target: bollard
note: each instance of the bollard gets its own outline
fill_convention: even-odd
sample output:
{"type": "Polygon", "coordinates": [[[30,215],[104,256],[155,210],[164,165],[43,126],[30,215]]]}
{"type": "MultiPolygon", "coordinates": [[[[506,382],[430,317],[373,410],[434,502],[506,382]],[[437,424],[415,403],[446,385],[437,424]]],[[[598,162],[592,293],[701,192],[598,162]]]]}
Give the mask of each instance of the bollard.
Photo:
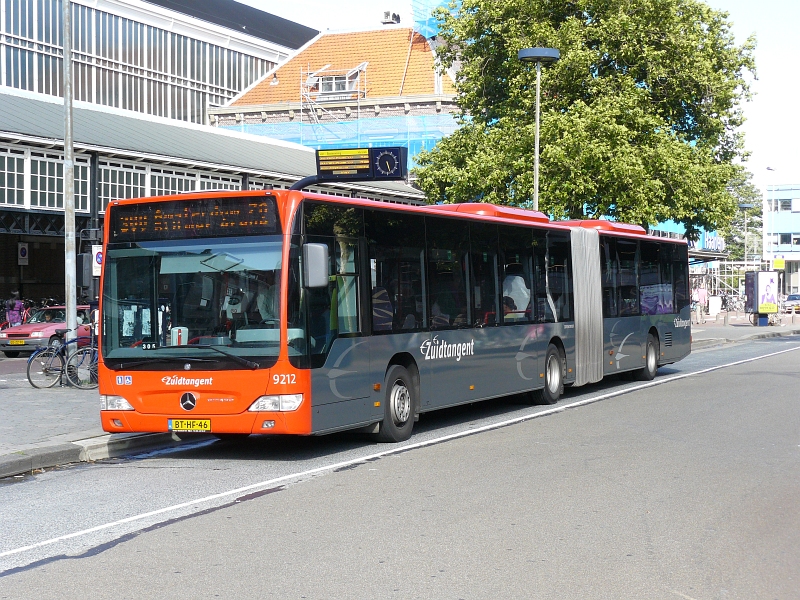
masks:
{"type": "Polygon", "coordinates": [[[795,315],[796,313],[794,309],[792,311],[792,324],[795,324],[795,315]]]}
{"type": "Polygon", "coordinates": [[[727,326],[730,324],[729,313],[730,312],[726,312],[724,316],[724,325],[727,326]]]}
{"type": "Polygon", "coordinates": [[[721,316],[722,316],[721,313],[717,313],[715,316],[715,323],[718,324],[719,324],[721,316]]]}

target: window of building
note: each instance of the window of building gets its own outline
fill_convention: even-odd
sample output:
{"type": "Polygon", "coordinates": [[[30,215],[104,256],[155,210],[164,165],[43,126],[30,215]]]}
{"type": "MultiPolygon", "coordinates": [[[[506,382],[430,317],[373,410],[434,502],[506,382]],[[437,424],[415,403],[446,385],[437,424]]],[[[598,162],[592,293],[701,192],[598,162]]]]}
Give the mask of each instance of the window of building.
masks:
{"type": "Polygon", "coordinates": [[[109,202],[113,200],[142,197],[147,196],[146,183],[147,172],[144,166],[118,162],[100,161],[99,166],[99,194],[101,210],[105,211],[109,202]]]}
{"type": "MultiPolygon", "coordinates": [[[[31,207],[59,209],[64,209],[64,194],[63,155],[48,154],[31,151],[31,207]]],[[[88,193],[89,181],[89,158],[76,156],[74,170],[74,193],[75,211],[89,211],[89,197],[88,193]]]]}
{"type": "Polygon", "coordinates": [[[0,204],[13,205],[22,205],[24,201],[24,151],[2,148],[0,148],[0,204]]]}
{"type": "Polygon", "coordinates": [[[783,233],[779,234],[779,244],[782,245],[790,245],[792,242],[792,234],[790,233],[783,233]]]}

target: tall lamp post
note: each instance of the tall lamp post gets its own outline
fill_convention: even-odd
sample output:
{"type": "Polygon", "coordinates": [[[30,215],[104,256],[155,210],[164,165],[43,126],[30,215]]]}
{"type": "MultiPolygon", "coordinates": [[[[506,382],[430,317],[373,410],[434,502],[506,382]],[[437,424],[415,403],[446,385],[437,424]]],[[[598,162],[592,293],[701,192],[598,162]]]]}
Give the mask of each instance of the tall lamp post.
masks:
{"type": "Polygon", "coordinates": [[[518,51],[518,59],[523,62],[536,62],[536,90],[535,113],[535,145],[534,168],[534,191],[533,210],[538,211],[539,167],[539,139],[540,117],[540,84],[541,66],[551,64],[560,59],[560,50],[553,48],[525,48],[518,51]]]}
{"type": "Polygon", "coordinates": [[[745,272],[747,269],[748,261],[747,257],[747,253],[748,231],[747,210],[751,209],[755,205],[748,203],[741,203],[737,206],[743,211],[744,217],[744,266],[745,272]]]}

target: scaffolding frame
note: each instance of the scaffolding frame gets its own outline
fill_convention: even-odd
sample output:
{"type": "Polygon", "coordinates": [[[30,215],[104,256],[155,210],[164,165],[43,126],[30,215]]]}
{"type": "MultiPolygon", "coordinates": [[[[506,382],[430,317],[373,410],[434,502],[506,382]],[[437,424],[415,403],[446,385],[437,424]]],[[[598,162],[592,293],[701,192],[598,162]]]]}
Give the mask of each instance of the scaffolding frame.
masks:
{"type": "Polygon", "coordinates": [[[364,61],[352,69],[330,69],[330,64],[312,71],[310,65],[300,71],[300,123],[303,122],[304,105],[308,108],[310,117],[309,124],[320,124],[318,111],[331,115],[330,111],[325,107],[326,103],[356,102],[357,119],[360,119],[361,101],[367,98],[367,70],[368,62],[364,61]],[[325,83],[329,82],[335,84],[337,79],[345,82],[345,89],[338,90],[334,89],[324,90],[325,83]]]}

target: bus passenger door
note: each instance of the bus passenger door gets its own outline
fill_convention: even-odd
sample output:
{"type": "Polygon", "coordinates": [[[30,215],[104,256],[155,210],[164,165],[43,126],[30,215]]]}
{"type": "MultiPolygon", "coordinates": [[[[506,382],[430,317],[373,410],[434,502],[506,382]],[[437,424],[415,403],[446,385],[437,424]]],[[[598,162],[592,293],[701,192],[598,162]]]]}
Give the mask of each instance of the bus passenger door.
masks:
{"type": "Polygon", "coordinates": [[[371,417],[369,398],[371,386],[368,338],[361,336],[358,260],[358,247],[357,242],[336,238],[330,251],[335,263],[328,287],[308,290],[309,334],[312,371],[313,432],[330,430],[368,421],[371,417]]]}

